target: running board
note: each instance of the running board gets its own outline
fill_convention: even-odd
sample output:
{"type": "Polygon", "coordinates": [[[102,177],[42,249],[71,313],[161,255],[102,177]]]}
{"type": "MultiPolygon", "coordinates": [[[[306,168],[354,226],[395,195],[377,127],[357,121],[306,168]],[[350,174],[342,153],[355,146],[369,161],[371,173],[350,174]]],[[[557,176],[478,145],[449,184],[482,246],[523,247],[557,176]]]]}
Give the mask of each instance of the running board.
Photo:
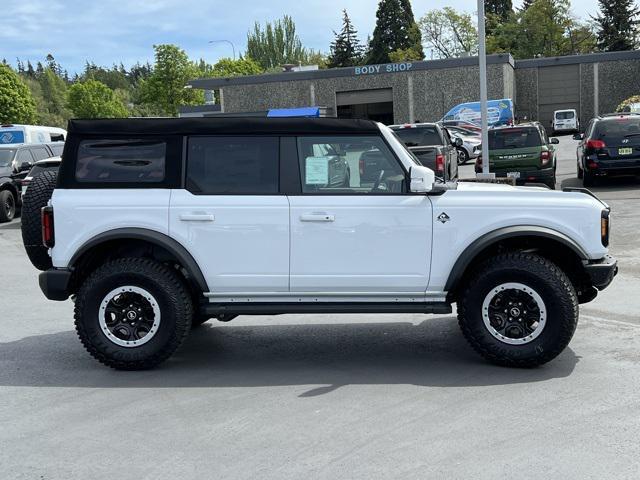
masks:
{"type": "Polygon", "coordinates": [[[449,314],[453,312],[450,304],[444,302],[422,303],[412,302],[396,303],[362,303],[358,302],[330,303],[325,302],[311,303],[261,303],[247,302],[245,303],[209,303],[201,305],[200,310],[203,315],[214,317],[220,315],[269,315],[303,313],[312,314],[329,314],[382,313],[414,313],[437,314],[449,314]]]}

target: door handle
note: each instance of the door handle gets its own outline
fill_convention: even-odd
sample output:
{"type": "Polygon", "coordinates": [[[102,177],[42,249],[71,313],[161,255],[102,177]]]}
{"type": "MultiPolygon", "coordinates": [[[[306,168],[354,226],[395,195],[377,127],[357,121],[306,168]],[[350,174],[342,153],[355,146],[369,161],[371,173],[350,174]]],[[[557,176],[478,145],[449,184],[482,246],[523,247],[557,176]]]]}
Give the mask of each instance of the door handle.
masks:
{"type": "Polygon", "coordinates": [[[179,218],[181,221],[204,222],[213,222],[215,219],[214,215],[210,214],[181,214],[179,218]]]}
{"type": "Polygon", "coordinates": [[[299,217],[302,222],[334,222],[336,216],[323,213],[318,213],[316,214],[304,214],[299,217]]]}

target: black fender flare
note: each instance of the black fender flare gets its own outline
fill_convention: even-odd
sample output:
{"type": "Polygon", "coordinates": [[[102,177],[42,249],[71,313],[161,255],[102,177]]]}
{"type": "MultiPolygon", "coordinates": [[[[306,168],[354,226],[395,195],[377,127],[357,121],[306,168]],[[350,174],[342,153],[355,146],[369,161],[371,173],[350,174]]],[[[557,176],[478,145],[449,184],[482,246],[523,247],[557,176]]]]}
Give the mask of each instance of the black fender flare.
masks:
{"type": "Polygon", "coordinates": [[[69,268],[73,268],[80,258],[86,253],[99,245],[108,241],[129,239],[134,240],[143,240],[165,249],[176,257],[179,262],[188,272],[202,292],[208,292],[209,289],[202,271],[193,257],[184,246],[174,239],[162,233],[153,230],[142,228],[118,228],[97,235],[86,242],[76,251],[69,262],[69,268]]]}
{"type": "Polygon", "coordinates": [[[492,231],[483,235],[470,244],[461,254],[454,265],[448,277],[444,290],[450,292],[456,289],[465,271],[477,255],[486,248],[498,242],[509,238],[522,237],[540,237],[556,241],[571,249],[580,259],[585,260],[589,258],[585,250],[567,235],[547,227],[523,225],[505,227],[492,231]]]}

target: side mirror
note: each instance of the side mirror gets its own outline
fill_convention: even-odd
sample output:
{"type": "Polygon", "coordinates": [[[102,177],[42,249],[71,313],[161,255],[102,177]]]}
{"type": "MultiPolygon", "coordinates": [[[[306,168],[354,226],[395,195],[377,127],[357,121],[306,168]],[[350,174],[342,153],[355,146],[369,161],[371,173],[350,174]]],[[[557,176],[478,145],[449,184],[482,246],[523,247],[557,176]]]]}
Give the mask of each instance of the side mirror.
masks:
{"type": "Polygon", "coordinates": [[[551,144],[558,144],[560,143],[558,138],[551,138],[550,141],[551,144]]]}
{"type": "Polygon", "coordinates": [[[455,137],[453,144],[457,147],[461,147],[463,144],[463,140],[461,138],[457,137],[455,137]]]}
{"type": "Polygon", "coordinates": [[[582,133],[575,133],[572,138],[575,140],[582,140],[584,138],[584,134],[582,133]]]}
{"type": "Polygon", "coordinates": [[[424,193],[429,192],[432,190],[435,179],[435,173],[427,167],[413,165],[410,170],[410,191],[416,193],[424,193]]]}

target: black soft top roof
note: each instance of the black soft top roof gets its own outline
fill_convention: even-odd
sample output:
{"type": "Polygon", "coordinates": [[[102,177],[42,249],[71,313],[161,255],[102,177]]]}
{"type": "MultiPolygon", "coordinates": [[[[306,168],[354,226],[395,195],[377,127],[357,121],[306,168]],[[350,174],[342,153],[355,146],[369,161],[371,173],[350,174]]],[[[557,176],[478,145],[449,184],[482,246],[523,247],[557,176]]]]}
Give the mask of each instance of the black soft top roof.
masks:
{"type": "Polygon", "coordinates": [[[215,118],[207,117],[205,118],[146,118],[70,120],[67,129],[70,134],[87,134],[98,135],[107,134],[118,135],[143,134],[210,135],[214,134],[235,135],[274,134],[294,135],[301,134],[374,134],[379,132],[378,125],[374,121],[364,120],[325,118],[301,118],[227,117],[215,118]]]}

